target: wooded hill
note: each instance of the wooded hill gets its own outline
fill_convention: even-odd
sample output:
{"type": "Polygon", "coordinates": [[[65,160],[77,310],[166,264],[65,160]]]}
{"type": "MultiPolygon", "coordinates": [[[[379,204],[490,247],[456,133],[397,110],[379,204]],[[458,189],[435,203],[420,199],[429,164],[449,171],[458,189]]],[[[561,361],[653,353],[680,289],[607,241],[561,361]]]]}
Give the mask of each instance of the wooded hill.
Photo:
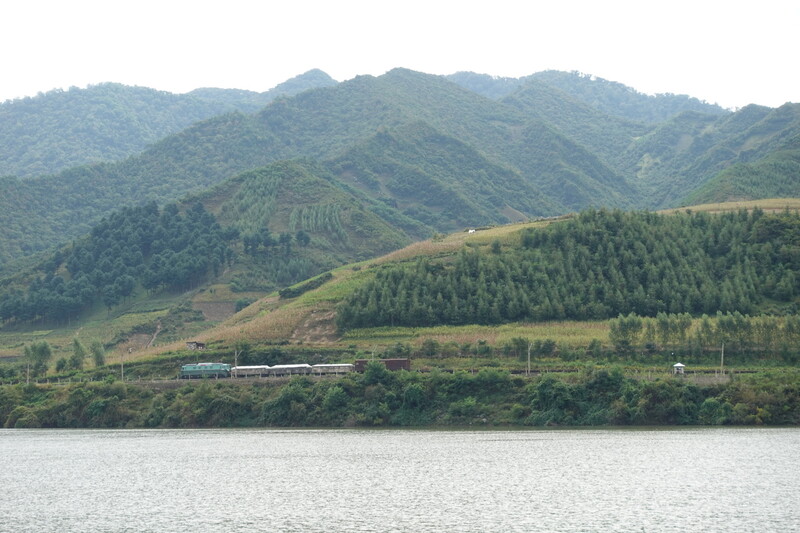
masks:
{"type": "Polygon", "coordinates": [[[521,87],[533,81],[537,81],[563,92],[606,114],[637,122],[649,124],[661,122],[683,112],[690,111],[721,115],[728,112],[717,105],[707,103],[686,95],[665,94],[649,95],[641,93],[621,83],[611,81],[578,72],[568,72],[550,70],[519,78],[496,77],[470,72],[459,72],[446,77],[452,81],[477,93],[493,99],[500,99],[510,95],[521,87]]]}
{"type": "Polygon", "coordinates": [[[138,291],[140,299],[165,294],[173,295],[221,281],[234,292],[267,293],[305,279],[345,263],[375,257],[410,243],[409,233],[419,237],[424,229],[389,206],[375,205],[375,211],[386,213],[384,219],[367,208],[371,201],[330,184],[331,174],[314,164],[289,161],[243,173],[206,192],[160,209],[155,202],[119,210],[97,224],[89,235],[48,256],[38,264],[0,282],[0,319],[17,323],[34,322],[57,325],[82,319],[101,301],[110,311],[138,291]],[[407,233],[394,227],[405,227],[407,233]]]}
{"type": "Polygon", "coordinates": [[[254,113],[279,96],[290,96],[311,88],[335,85],[335,81],[319,70],[313,70],[287,81],[264,93],[232,89],[199,88],[186,94],[174,94],[142,87],[132,87],[114,83],[105,83],[82,89],[56,90],[30,97],[0,103],[0,176],[13,176],[24,178],[56,173],[73,166],[121,159],[139,153],[147,146],[169,135],[177,133],[196,122],[229,112],[254,113]]]}
{"type": "MultiPolygon", "coordinates": [[[[161,205],[204,190],[248,170],[264,167],[280,160],[301,158],[332,186],[358,198],[363,208],[383,218],[408,239],[471,226],[559,214],[594,206],[648,208],[681,205],[724,170],[737,164],[748,164],[748,173],[730,174],[724,181],[738,184],[746,175],[774,172],[774,155],[790,152],[800,130],[797,104],[788,104],[778,109],[750,106],[734,113],[685,97],[666,95],[646,97],[613,83],[574,74],[544,74],[517,81],[512,91],[488,98],[447,78],[398,69],[379,77],[361,76],[334,86],[308,90],[291,97],[279,98],[256,113],[236,112],[201,121],[148,147],[144,152],[117,163],[98,163],[69,169],[51,176],[0,179],[0,262],[5,263],[84,235],[104,216],[121,207],[154,201],[161,205]]],[[[728,185],[718,188],[759,198],[781,195],[797,177],[782,175],[782,184],[750,177],[760,187],[728,185]]],[[[201,91],[194,98],[209,98],[215,91],[201,91]]],[[[313,83],[324,84],[327,78],[318,74],[313,83]]]]}
{"type": "Polygon", "coordinates": [[[497,324],[505,322],[530,321],[606,319],[629,313],[653,317],[660,313],[700,315],[722,313],[760,314],[763,302],[793,302],[800,289],[800,217],[794,213],[768,215],[759,209],[718,215],[703,213],[679,213],[668,216],[638,212],[585,211],[570,220],[535,229],[524,230],[504,246],[496,239],[487,250],[462,249],[456,256],[431,260],[423,257],[414,263],[376,270],[375,277],[346,297],[338,309],[337,322],[341,328],[391,326],[430,326],[448,324],[497,324]]]}

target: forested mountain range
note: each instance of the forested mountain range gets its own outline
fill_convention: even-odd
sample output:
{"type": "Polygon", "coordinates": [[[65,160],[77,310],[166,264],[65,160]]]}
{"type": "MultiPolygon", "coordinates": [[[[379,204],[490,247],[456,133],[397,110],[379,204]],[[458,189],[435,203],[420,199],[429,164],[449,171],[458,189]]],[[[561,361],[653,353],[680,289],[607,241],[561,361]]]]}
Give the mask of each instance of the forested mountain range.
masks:
{"type": "Polygon", "coordinates": [[[726,114],[726,110],[715,104],[710,104],[686,95],[665,94],[647,95],[623,84],[576,72],[568,72],[549,70],[520,78],[505,78],[467,72],[460,72],[448,76],[449,79],[473,91],[493,99],[501,99],[511,94],[532,81],[536,81],[560,90],[574,98],[606,114],[638,122],[650,124],[664,121],[681,112],[692,111],[710,114],[726,114]]]}
{"type": "Polygon", "coordinates": [[[70,167],[94,162],[118,160],[142,151],[146,146],[202,120],[228,112],[239,111],[249,113],[257,111],[279,96],[290,96],[311,88],[335,85],[335,81],[319,70],[313,70],[285,82],[264,93],[232,89],[198,89],[186,94],[175,94],[142,87],[132,87],[114,83],[104,83],[83,89],[55,90],[35,96],[0,103],[0,176],[31,177],[44,174],[53,174],[70,167]]]}
{"type": "MultiPolygon", "coordinates": [[[[200,121],[120,162],[93,163],[46,176],[23,179],[12,177],[0,179],[0,261],[4,263],[83,235],[104,216],[121,207],[154,201],[162,205],[219,184],[241,173],[283,160],[302,160],[312,174],[357,199],[368,210],[390,223],[408,239],[464,227],[559,214],[592,206],[651,208],[681,205],[715,179],[726,180],[725,191],[740,191],[732,183],[754,173],[775,173],[774,158],[790,155],[800,129],[797,103],[774,109],[750,106],[733,113],[689,98],[670,95],[647,97],[618,84],[574,74],[543,73],[512,82],[466,74],[450,78],[397,69],[378,77],[366,76],[276,99],[256,112],[237,111],[200,121]],[[487,97],[469,88],[468,79],[481,79],[487,87],[496,82],[508,87],[487,97]],[[748,171],[723,177],[722,171],[747,164],[748,171]],[[646,113],[646,101],[659,110],[646,113]]],[[[762,179],[759,186],[745,188],[749,197],[772,197],[789,188],[797,175],[782,175],[782,183],[762,179]]],[[[228,103],[249,101],[251,95],[235,91],[201,90],[191,97],[208,101],[224,93],[228,103]]],[[[331,81],[324,73],[311,72],[311,85],[326,85],[331,81]]]]}

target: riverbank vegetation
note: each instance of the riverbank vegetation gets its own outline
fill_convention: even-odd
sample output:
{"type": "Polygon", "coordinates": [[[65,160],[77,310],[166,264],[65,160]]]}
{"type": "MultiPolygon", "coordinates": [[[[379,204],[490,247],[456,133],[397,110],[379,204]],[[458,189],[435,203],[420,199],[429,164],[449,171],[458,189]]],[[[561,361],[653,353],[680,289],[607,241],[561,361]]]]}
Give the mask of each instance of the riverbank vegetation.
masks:
{"type": "Polygon", "coordinates": [[[797,371],[777,370],[751,374],[738,374],[699,385],[688,376],[662,376],[651,379],[636,378],[617,366],[600,367],[588,365],[567,373],[545,373],[537,376],[513,375],[503,370],[484,369],[477,372],[390,372],[380,363],[370,363],[364,373],[333,379],[298,377],[287,380],[200,380],[187,383],[167,382],[148,384],[124,383],[111,378],[102,382],[53,385],[20,384],[0,387],[0,420],[6,428],[41,427],[59,428],[82,427],[116,428],[167,427],[243,427],[464,426],[709,425],[800,424],[800,388],[797,371]]]}

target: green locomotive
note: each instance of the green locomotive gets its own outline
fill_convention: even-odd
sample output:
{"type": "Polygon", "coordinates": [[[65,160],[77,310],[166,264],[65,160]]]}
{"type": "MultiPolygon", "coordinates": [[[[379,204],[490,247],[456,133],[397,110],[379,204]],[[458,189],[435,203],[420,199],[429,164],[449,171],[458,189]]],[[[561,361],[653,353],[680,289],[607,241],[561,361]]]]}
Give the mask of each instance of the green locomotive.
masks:
{"type": "Polygon", "coordinates": [[[220,363],[198,363],[196,364],[187,364],[182,366],[178,377],[181,379],[204,378],[226,378],[231,376],[231,365],[220,363]]]}

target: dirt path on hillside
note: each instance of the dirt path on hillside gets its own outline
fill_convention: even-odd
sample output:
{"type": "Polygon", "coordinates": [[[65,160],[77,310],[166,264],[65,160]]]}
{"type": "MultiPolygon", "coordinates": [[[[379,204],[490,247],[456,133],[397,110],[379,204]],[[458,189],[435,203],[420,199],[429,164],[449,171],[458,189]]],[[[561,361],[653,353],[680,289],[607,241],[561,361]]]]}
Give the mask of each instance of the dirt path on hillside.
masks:
{"type": "Polygon", "coordinates": [[[159,319],[157,322],[155,331],[146,347],[147,348],[151,348],[154,343],[156,339],[162,328],[161,322],[159,319]]]}

